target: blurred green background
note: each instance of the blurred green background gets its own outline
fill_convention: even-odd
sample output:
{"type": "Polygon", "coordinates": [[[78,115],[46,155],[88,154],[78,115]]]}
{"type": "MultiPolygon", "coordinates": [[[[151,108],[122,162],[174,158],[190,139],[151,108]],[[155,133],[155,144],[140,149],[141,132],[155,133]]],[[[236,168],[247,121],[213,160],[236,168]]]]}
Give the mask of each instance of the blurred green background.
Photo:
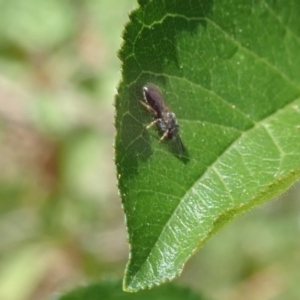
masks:
{"type": "MultiPolygon", "coordinates": [[[[122,41],[121,34],[124,24],[128,19],[127,13],[136,6],[136,0],[47,0],[0,0],[0,238],[0,300],[27,300],[46,299],[55,294],[92,280],[122,277],[128,255],[124,219],[117,190],[113,159],[114,117],[113,99],[120,76],[120,64],[116,53],[122,41]]],[[[299,183],[278,200],[257,209],[233,222],[214,238],[188,263],[184,272],[177,282],[191,287],[217,299],[265,299],[300,299],[299,281],[300,251],[300,230],[299,195],[300,188],[299,183]]]]}
{"type": "Polygon", "coordinates": [[[116,55],[122,41],[121,36],[124,24],[128,19],[128,12],[136,6],[136,0],[45,1],[37,0],[0,0],[0,238],[0,300],[45,299],[54,292],[67,289],[93,278],[122,276],[128,255],[123,214],[116,186],[113,157],[114,127],[114,97],[120,76],[120,63],[116,55]]]}

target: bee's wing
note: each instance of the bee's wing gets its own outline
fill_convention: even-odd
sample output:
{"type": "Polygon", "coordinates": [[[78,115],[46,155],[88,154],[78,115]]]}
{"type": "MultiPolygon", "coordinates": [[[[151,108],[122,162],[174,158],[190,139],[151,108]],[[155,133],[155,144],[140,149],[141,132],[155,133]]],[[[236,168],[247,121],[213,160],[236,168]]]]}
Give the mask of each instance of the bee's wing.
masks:
{"type": "Polygon", "coordinates": [[[158,117],[160,117],[162,116],[162,112],[167,108],[164,102],[161,92],[157,86],[151,83],[149,83],[143,87],[143,91],[145,100],[149,105],[152,109],[156,111],[158,117]]]}
{"type": "Polygon", "coordinates": [[[184,152],[184,146],[181,139],[178,134],[174,137],[176,137],[176,140],[179,151],[179,155],[181,158],[184,152]]]}

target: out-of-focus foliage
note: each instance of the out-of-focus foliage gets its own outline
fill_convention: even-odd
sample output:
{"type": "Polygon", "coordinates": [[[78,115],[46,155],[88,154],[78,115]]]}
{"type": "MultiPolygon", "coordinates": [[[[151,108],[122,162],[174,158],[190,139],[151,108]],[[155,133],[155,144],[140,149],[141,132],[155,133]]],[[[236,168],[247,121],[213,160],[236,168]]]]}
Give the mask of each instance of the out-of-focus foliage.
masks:
{"type": "Polygon", "coordinates": [[[76,289],[69,293],[67,293],[57,300],[93,300],[97,299],[114,300],[154,300],[183,300],[181,299],[190,300],[203,300],[207,299],[195,293],[187,288],[177,286],[171,283],[149,290],[142,291],[138,293],[128,293],[121,290],[120,288],[122,284],[121,281],[112,281],[110,282],[104,281],[100,283],[95,283],[88,286],[80,287],[76,289]]]}
{"type": "MultiPolygon", "coordinates": [[[[123,217],[115,182],[112,146],[114,134],[112,104],[116,86],[120,78],[119,70],[120,64],[115,54],[120,46],[122,28],[127,19],[127,12],[136,6],[136,0],[92,0],[80,1],[0,0],[0,238],[0,300],[29,300],[46,299],[54,294],[95,278],[122,276],[128,254],[123,217]]],[[[299,299],[299,263],[300,259],[299,226],[299,191],[295,188],[281,199],[234,222],[209,242],[187,267],[180,281],[219,299],[299,299]]]]}
{"type": "Polygon", "coordinates": [[[112,149],[114,133],[113,118],[113,100],[118,79],[119,63],[116,53],[121,43],[121,33],[123,25],[128,19],[127,12],[136,6],[135,0],[44,1],[36,0],[0,1],[0,237],[0,300],[43,299],[57,291],[77,284],[83,280],[109,273],[121,277],[127,257],[126,235],[120,202],[117,192],[112,149]]]}

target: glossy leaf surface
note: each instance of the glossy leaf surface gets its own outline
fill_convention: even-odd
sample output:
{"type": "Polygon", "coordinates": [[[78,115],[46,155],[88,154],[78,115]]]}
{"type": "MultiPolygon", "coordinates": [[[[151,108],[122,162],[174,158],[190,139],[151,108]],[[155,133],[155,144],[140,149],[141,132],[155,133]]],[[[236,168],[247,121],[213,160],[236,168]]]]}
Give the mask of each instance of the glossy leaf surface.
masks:
{"type": "Polygon", "coordinates": [[[275,1],[246,2],[241,0],[221,1],[189,0],[150,1],[142,0],[138,9],[131,14],[123,36],[124,42],[119,55],[122,61],[122,81],[119,86],[116,102],[116,161],[120,192],[125,212],[130,244],[130,258],[124,280],[124,290],[134,291],[160,284],[177,276],[190,256],[213,234],[221,227],[235,217],[256,205],[268,200],[284,191],[299,178],[300,170],[300,20],[300,2],[295,0],[286,3],[275,1]],[[161,134],[154,127],[146,131],[144,127],[152,121],[151,115],[140,103],[142,96],[142,87],[148,82],[156,83],[162,91],[166,102],[176,114],[185,151],[182,158],[174,141],[159,141],[161,134]]]}

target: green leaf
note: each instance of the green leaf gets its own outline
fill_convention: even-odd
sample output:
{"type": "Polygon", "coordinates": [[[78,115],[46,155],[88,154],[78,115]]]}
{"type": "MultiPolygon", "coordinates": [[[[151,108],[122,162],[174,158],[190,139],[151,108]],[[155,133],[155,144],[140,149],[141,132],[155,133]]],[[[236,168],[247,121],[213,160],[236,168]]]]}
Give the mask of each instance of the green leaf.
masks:
{"type": "Polygon", "coordinates": [[[124,290],[137,291],[172,279],[180,273],[189,257],[209,238],[228,222],[245,211],[280,194],[298,179],[300,174],[300,18],[300,2],[296,0],[282,2],[269,0],[252,2],[240,0],[222,1],[188,0],[151,1],[143,0],[137,10],[132,13],[123,35],[124,43],[119,55],[123,63],[122,78],[116,99],[116,161],[120,192],[126,217],[130,248],[130,258],[124,280],[124,290]],[[160,134],[153,128],[145,131],[145,126],[151,122],[151,115],[139,102],[142,98],[142,86],[151,81],[160,87],[167,103],[176,114],[180,128],[180,133],[185,149],[184,155],[180,157],[174,141],[159,142],[160,134]]]}
{"type": "Polygon", "coordinates": [[[180,287],[170,284],[154,289],[150,291],[143,291],[137,294],[132,294],[124,293],[121,288],[121,282],[117,281],[112,281],[110,282],[103,282],[94,284],[79,288],[64,295],[57,299],[60,300],[96,300],[100,299],[111,300],[149,300],[183,300],[181,299],[190,300],[203,300],[205,299],[197,295],[187,288],[180,287]]]}

